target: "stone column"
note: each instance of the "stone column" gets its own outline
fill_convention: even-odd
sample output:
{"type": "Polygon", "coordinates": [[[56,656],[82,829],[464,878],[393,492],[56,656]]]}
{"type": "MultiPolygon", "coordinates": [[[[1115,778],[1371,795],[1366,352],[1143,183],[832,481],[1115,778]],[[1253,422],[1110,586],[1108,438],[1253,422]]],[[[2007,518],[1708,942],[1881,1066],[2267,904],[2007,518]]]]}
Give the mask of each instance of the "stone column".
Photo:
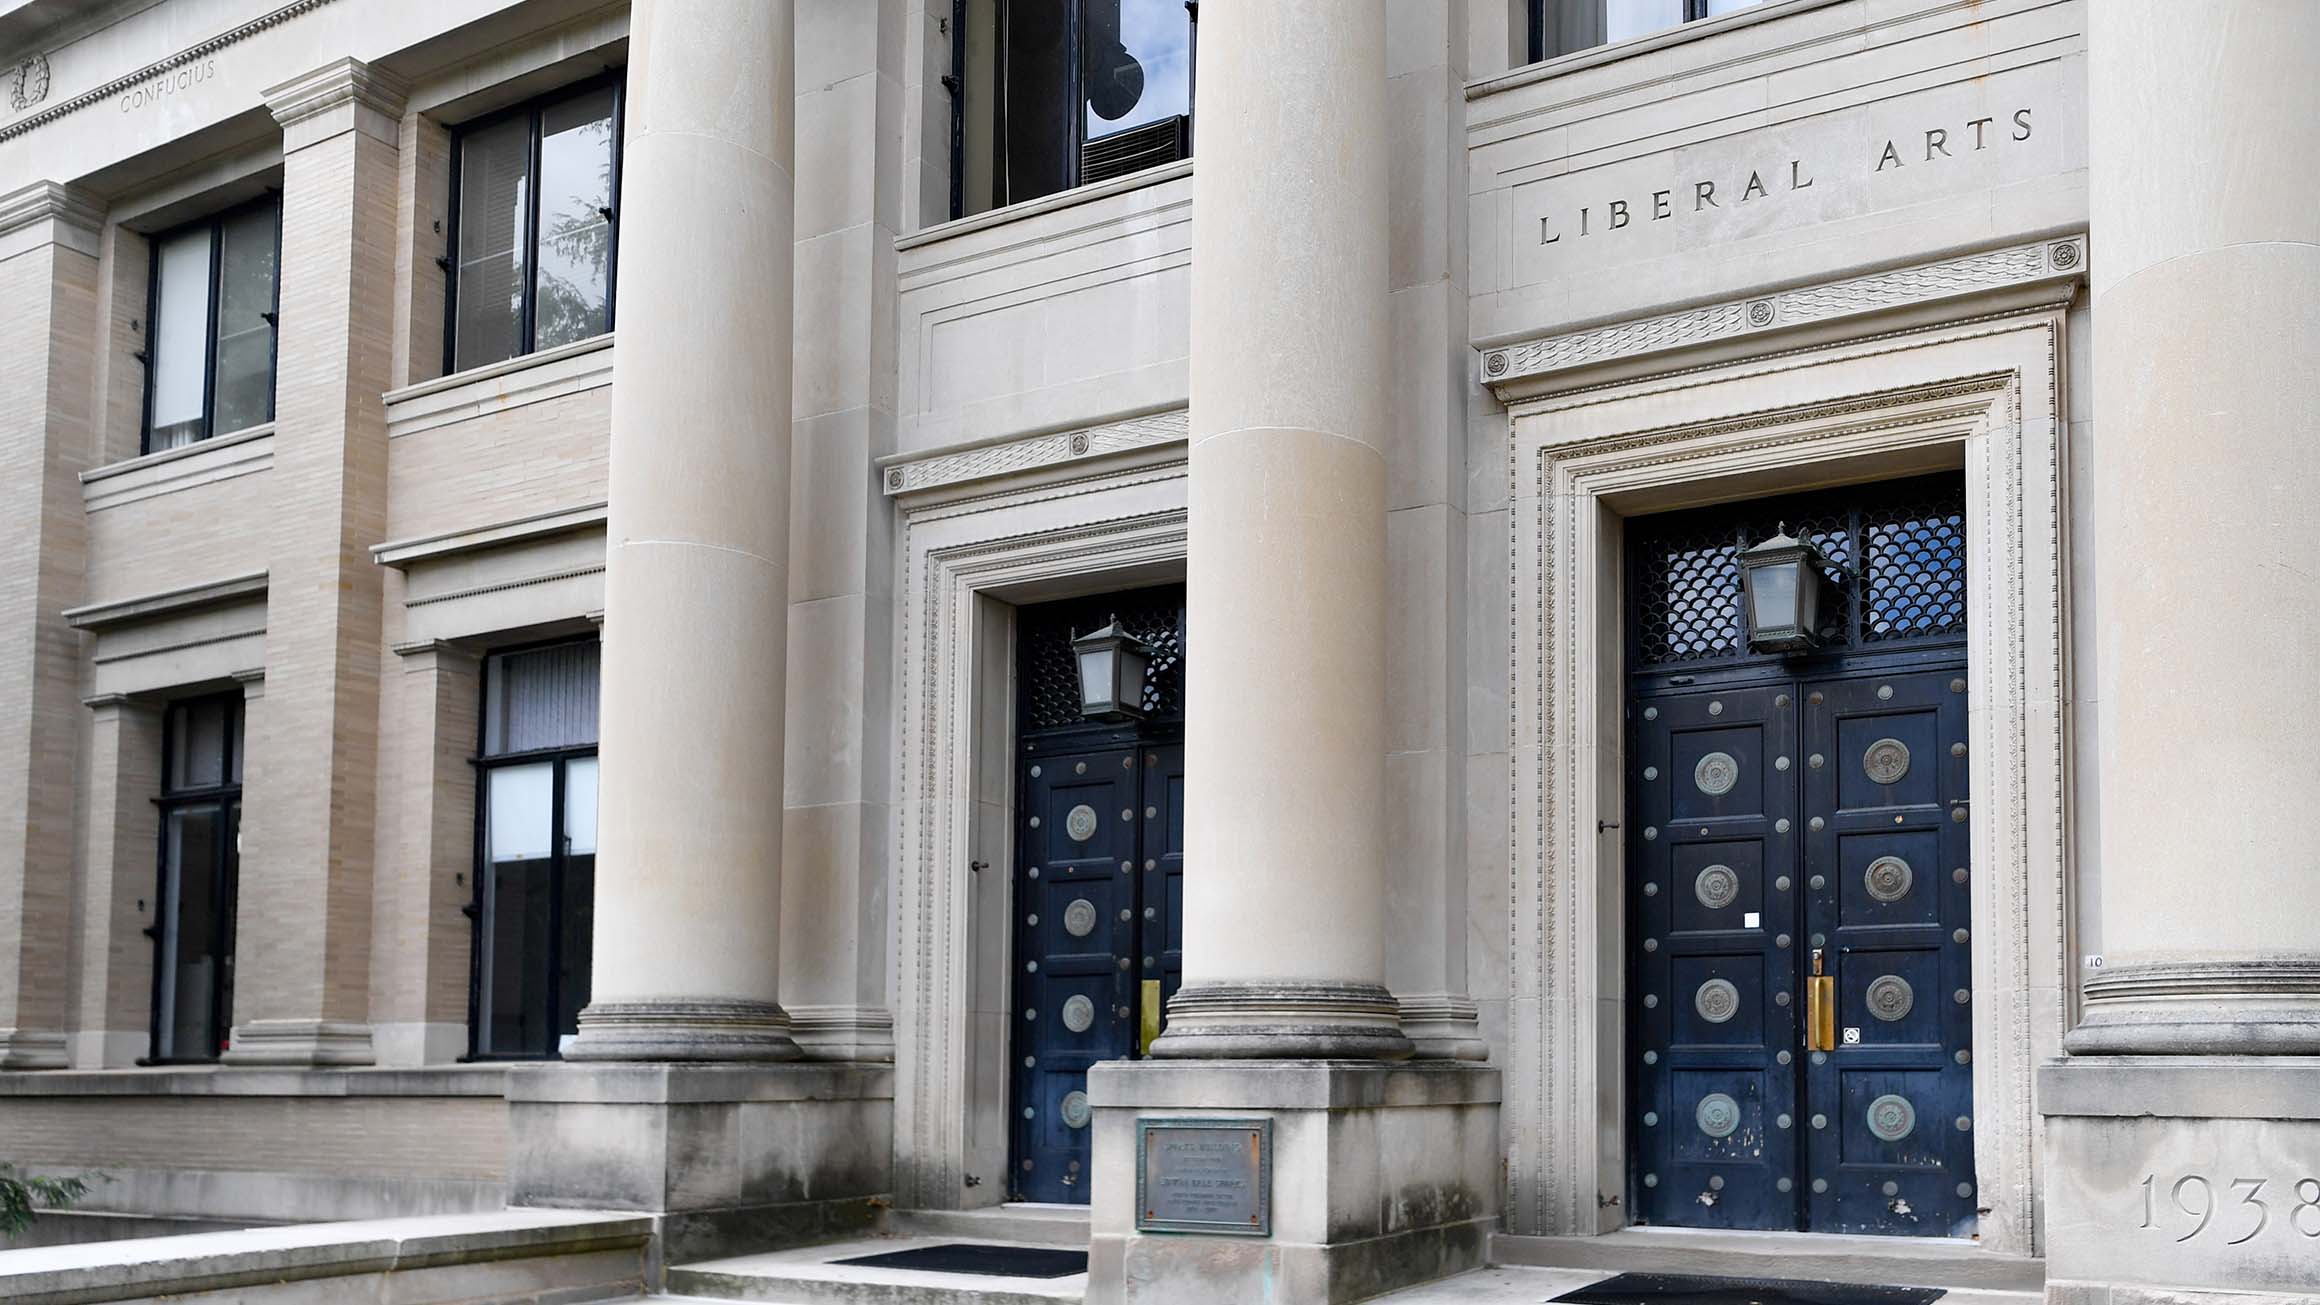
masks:
{"type": "Polygon", "coordinates": [[[2095,839],[2080,858],[2103,965],[2085,970],[2083,1016],[2036,1084],[2045,1130],[2047,1299],[2055,1305],[2156,1305],[2189,1297],[2305,1303],[2320,1275],[2310,1201],[2320,1164],[2320,880],[2304,820],[2320,747],[2320,456],[2312,442],[2320,381],[2320,90],[2309,63],[2320,46],[2320,8],[2300,0],[2245,0],[2192,13],[2165,0],[2105,0],[2087,7],[2094,417],[2089,492],[2098,619],[2081,636],[2096,641],[2095,839]]]}
{"type": "Polygon", "coordinates": [[[1384,981],[1386,625],[1387,130],[1383,0],[1291,0],[1210,7],[1203,15],[1197,113],[1203,129],[1194,177],[1188,623],[1199,643],[1187,664],[1185,978],[1153,1054],[1171,1057],[1403,1058],[1412,1052],[1384,981]]]}
{"type": "Polygon", "coordinates": [[[401,85],[359,61],[344,58],[267,91],[267,102],[283,130],[284,166],[275,433],[270,481],[268,628],[263,710],[251,708],[236,930],[234,1026],[225,1060],[235,1064],[344,1065],[372,1063],[368,1002],[381,630],[381,570],[367,553],[385,530],[386,439],[382,395],[390,380],[397,124],[403,105],[401,85]]]}
{"type": "Polygon", "coordinates": [[[890,69],[905,22],[903,0],[812,0],[797,11],[800,44],[825,54],[798,88],[798,198],[796,216],[795,443],[789,621],[790,676],[783,888],[782,995],[800,1048],[815,1059],[891,1061],[895,1044],[885,982],[890,783],[893,617],[893,517],[875,460],[894,449],[896,391],[893,244],[899,224],[900,187],[865,179],[898,175],[902,89],[890,69]]]}
{"type": "Polygon", "coordinates": [[[793,22],[790,0],[640,0],[632,10],[619,276],[619,368],[613,396],[601,730],[602,786],[592,993],[571,1059],[778,1061],[800,1054],[777,1000],[791,411],[793,22]]]}
{"type": "Polygon", "coordinates": [[[2320,85],[2308,64],[2320,45],[2320,8],[2299,0],[2253,0],[2197,22],[2163,0],[2131,0],[2089,8],[2090,166],[2096,451],[2091,479],[2100,615],[2098,628],[2100,925],[2104,965],[2085,982],[2085,1019],[2065,1044],[2071,1051],[2170,1054],[2320,1053],[2320,880],[2306,812],[2320,756],[2320,456],[2313,439],[2320,392],[2320,85]]]}
{"type": "Polygon", "coordinates": [[[86,848],[80,903],[77,1008],[71,1065],[78,1070],[131,1066],[150,1049],[153,944],[143,931],[157,919],[154,907],[159,820],[154,798],[161,792],[164,742],[163,713],[159,705],[115,693],[90,698],[91,730],[86,770],[86,848]]]}
{"type": "Polygon", "coordinates": [[[0,584],[0,756],[0,1048],[0,1069],[62,1068],[66,1063],[67,960],[74,847],[74,758],[83,722],[78,698],[79,640],[62,618],[81,590],[84,519],[76,474],[88,465],[92,435],[92,370],[95,359],[98,206],[78,191],[44,180],[0,196],[0,295],[12,308],[0,330],[0,556],[8,559],[0,584]]]}

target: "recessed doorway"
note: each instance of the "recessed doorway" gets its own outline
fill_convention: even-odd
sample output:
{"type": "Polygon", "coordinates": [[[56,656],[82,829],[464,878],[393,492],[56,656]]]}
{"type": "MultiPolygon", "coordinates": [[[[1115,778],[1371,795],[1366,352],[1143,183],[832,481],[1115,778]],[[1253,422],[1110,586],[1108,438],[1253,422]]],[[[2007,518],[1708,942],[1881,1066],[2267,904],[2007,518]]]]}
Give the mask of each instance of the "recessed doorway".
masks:
{"type": "Polygon", "coordinates": [[[1639,1224],[1966,1237],[1976,1229],[1972,1071],[1972,956],[1964,481],[1950,473],[1637,518],[1627,524],[1626,816],[1630,1208],[1639,1224]],[[1808,650],[1760,651],[1751,645],[1740,554],[1780,532],[1817,545],[1829,595],[1808,650]]]}
{"type": "Polygon", "coordinates": [[[1097,1061],[1140,1058],[1161,1029],[1164,1006],[1182,979],[1184,586],[1176,584],[1025,606],[1016,611],[1016,859],[1011,884],[1014,1052],[1010,1084],[1010,1196],[1018,1200],[1085,1204],[1089,1200],[1091,1138],[1085,1074],[1097,1061]],[[1113,624],[1151,652],[1139,699],[1126,711],[1090,719],[1073,641],[1113,624]]]}

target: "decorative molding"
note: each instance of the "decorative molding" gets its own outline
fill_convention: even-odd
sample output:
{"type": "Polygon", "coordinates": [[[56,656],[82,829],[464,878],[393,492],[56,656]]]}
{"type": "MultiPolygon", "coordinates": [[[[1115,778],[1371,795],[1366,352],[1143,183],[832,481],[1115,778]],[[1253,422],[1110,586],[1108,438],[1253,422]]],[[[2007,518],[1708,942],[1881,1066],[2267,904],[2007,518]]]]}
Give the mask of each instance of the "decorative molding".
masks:
{"type": "Polygon", "coordinates": [[[164,58],[148,64],[16,122],[0,127],[0,143],[25,133],[223,49],[295,17],[328,4],[332,0],[295,0],[270,12],[164,58]]]}
{"type": "Polygon", "coordinates": [[[600,501],[526,516],[483,526],[386,542],[370,547],[375,563],[404,570],[419,562],[434,561],[481,549],[602,527],[608,517],[608,504],[600,501]]]}
{"type": "Polygon", "coordinates": [[[1590,1237],[1620,1221],[1602,1200],[1623,1190],[1624,1120],[1601,1109],[1603,1083],[1620,1079],[1626,1031],[1602,1012],[1625,959],[1599,929],[1606,912],[1616,912],[1623,846],[1596,822],[1620,820],[1618,637],[1599,620],[1621,583],[1607,544],[1618,517],[1606,498],[1726,479],[1810,478],[1834,460],[1922,465],[1926,449],[1957,446],[1970,498],[1972,773],[1975,959],[1975,1144],[1983,1245],[2013,1256],[2036,1253],[2040,1122],[2031,1105],[2034,1064],[2060,1050],[2069,975],[2066,947],[2065,730],[2049,708],[2061,698],[2066,651],[2060,312],[2048,307],[1657,376],[1521,405],[1512,413],[1510,547],[1510,953],[1515,956],[1506,1105],[1510,1232],[1590,1237]],[[1774,376],[1790,406],[1753,408],[1774,376]],[[1573,763],[1611,748],[1604,766],[1573,763]]]}
{"type": "Polygon", "coordinates": [[[2074,281],[2085,277],[2086,236],[2031,243],[1767,295],[1751,296],[1611,325],[1557,334],[1481,352],[1480,382],[1494,389],[1519,381],[1615,360],[1642,356],[1746,335],[2051,281],[2074,281]]]}
{"type": "Polygon", "coordinates": [[[883,491],[890,497],[1051,466],[1086,458],[1125,452],[1185,440],[1189,416],[1185,409],[1175,409],[1093,427],[1014,440],[964,450],[883,463],[883,491]]]}
{"type": "Polygon", "coordinates": [[[1003,1059],[975,1048],[979,1032],[967,995],[1005,960],[987,949],[1007,944],[975,928],[978,889],[963,869],[972,860],[1011,865],[1012,823],[985,820],[978,798],[991,768],[1012,775],[1011,755],[984,752],[992,733],[977,716],[993,686],[982,592],[1130,569],[1139,574],[1186,557],[1185,466],[1118,466],[1069,479],[997,488],[971,497],[905,501],[898,506],[902,526],[895,714],[897,719],[892,911],[896,1066],[894,1178],[898,1204],[906,1208],[955,1208],[965,1203],[964,1174],[1005,1164],[1006,1073],[1003,1059]]]}
{"type": "Polygon", "coordinates": [[[69,627],[99,632],[132,621],[182,614],[191,610],[265,595],[268,588],[268,572],[260,570],[128,598],[84,605],[69,609],[62,614],[69,627]]]}
{"type": "Polygon", "coordinates": [[[84,509],[92,513],[130,504],[160,495],[270,470],[275,424],[269,423],[80,472],[84,509]]]}
{"type": "Polygon", "coordinates": [[[54,220],[87,237],[93,237],[101,231],[105,217],[105,208],[101,201],[80,188],[48,180],[39,180],[0,196],[0,237],[4,237],[44,221],[54,220]]]}
{"type": "Polygon", "coordinates": [[[406,599],[406,607],[417,607],[556,582],[605,572],[606,564],[598,563],[559,569],[550,572],[406,599]]]}
{"type": "Polygon", "coordinates": [[[401,438],[470,419],[609,386],[614,376],[616,334],[609,333],[407,386],[383,394],[389,439],[401,438]]]}
{"type": "Polygon", "coordinates": [[[364,124],[364,109],[385,121],[372,125],[371,132],[392,141],[408,95],[408,84],[358,59],[343,57],[264,91],[266,105],[285,133],[286,152],[323,137],[301,133],[298,129],[335,110],[353,108],[354,117],[328,134],[364,124]]]}

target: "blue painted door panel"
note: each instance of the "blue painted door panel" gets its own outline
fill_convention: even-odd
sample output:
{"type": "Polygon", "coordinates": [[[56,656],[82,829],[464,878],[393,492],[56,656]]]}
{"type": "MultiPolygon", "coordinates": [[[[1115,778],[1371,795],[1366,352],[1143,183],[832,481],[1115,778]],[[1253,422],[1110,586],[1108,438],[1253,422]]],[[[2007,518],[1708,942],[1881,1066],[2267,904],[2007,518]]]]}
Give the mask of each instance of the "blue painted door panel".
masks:
{"type": "Polygon", "coordinates": [[[1088,1200],[1091,1120],[1084,1093],[1089,1065],[1138,1055],[1143,980],[1158,980],[1170,996],[1181,978],[1182,780],[1182,746],[1147,745],[1051,753],[1025,758],[1019,776],[1018,852],[1013,884],[1014,942],[1011,1192],[1021,1200],[1083,1203],[1088,1200]]]}
{"type": "Polygon", "coordinates": [[[1639,1222],[1701,1227],[1944,1235],[1970,1233],[1975,1213],[1971,1135],[1969,871],[1963,668],[1921,669],[1638,696],[1632,703],[1628,819],[1630,1206],[1639,1222]],[[1826,1052],[1808,1048],[1804,1015],[1815,953],[1834,982],[1838,1045],[1826,1052]]]}

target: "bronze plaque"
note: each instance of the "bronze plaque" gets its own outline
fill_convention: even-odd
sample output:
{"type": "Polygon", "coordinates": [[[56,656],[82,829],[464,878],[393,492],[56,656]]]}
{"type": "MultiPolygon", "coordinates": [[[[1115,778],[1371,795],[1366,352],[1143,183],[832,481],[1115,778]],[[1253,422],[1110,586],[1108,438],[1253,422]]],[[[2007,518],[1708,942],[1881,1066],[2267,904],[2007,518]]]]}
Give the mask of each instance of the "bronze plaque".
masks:
{"type": "Polygon", "coordinates": [[[1270,1237],[1271,1119],[1137,1119],[1136,1225],[1139,1232],[1196,1233],[1270,1237]]]}

